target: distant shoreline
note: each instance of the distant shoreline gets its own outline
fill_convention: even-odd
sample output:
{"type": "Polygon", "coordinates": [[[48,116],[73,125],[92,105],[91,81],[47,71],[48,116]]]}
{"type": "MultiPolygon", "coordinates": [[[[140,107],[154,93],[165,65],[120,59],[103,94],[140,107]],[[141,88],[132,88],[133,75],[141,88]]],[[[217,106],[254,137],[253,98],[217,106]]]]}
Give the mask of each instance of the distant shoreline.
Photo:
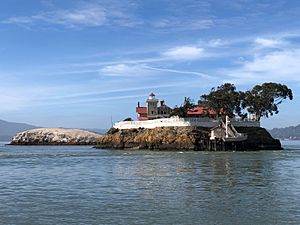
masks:
{"type": "Polygon", "coordinates": [[[277,140],[284,141],[300,141],[300,139],[279,139],[277,140]]]}

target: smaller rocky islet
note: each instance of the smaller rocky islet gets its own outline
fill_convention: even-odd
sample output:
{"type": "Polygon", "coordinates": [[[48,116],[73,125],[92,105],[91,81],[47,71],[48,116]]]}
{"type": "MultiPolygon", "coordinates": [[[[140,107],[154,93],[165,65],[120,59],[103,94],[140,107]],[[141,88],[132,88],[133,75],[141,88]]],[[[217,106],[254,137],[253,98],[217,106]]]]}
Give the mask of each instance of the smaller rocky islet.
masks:
{"type": "Polygon", "coordinates": [[[12,138],[11,145],[96,145],[98,141],[103,135],[83,130],[75,129],[51,128],[38,128],[36,129],[29,130],[17,134],[12,138]]]}

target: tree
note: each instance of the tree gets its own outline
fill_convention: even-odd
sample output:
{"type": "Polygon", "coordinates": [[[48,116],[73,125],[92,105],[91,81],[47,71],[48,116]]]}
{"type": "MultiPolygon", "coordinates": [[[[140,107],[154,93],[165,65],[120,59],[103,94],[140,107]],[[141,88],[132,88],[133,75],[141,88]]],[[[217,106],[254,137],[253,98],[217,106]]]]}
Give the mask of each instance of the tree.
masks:
{"type": "Polygon", "coordinates": [[[199,102],[203,104],[204,103],[209,108],[213,110],[219,115],[225,114],[232,117],[236,114],[240,116],[244,116],[246,115],[242,113],[242,109],[241,104],[244,97],[244,93],[236,91],[236,88],[234,84],[226,83],[216,88],[212,88],[209,94],[207,95],[202,95],[200,100],[199,102]]]}
{"type": "Polygon", "coordinates": [[[171,115],[172,116],[187,117],[187,112],[191,109],[195,107],[195,104],[194,104],[192,99],[189,97],[185,97],[184,101],[182,105],[180,107],[176,106],[175,107],[172,112],[171,115]]]}
{"type": "Polygon", "coordinates": [[[134,120],[130,117],[126,118],[122,121],[132,121],[134,120]]]}
{"type": "Polygon", "coordinates": [[[291,100],[293,99],[293,94],[291,89],[284,85],[277,83],[273,83],[265,83],[261,85],[257,85],[249,91],[245,92],[244,99],[242,103],[242,107],[246,109],[250,113],[255,114],[256,119],[260,122],[261,117],[268,117],[279,113],[278,105],[282,103],[287,98],[291,100]]]}

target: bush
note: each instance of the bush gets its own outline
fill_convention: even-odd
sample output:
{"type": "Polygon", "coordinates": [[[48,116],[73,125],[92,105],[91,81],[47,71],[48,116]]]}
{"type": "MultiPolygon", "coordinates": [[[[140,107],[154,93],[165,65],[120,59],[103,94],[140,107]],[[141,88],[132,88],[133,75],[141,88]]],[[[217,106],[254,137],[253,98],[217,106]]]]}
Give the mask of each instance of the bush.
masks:
{"type": "Polygon", "coordinates": [[[110,128],[107,132],[106,134],[113,134],[118,132],[119,130],[115,128],[110,128]]]}
{"type": "Polygon", "coordinates": [[[129,117],[123,120],[124,121],[133,121],[133,119],[129,117]]]}

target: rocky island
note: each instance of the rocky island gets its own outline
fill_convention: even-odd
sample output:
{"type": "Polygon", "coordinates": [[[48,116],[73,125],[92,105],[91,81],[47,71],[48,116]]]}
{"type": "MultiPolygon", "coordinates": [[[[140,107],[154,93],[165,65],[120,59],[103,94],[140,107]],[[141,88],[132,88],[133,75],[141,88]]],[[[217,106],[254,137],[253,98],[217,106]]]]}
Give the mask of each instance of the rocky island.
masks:
{"type": "Polygon", "coordinates": [[[95,145],[98,141],[98,139],[102,137],[102,135],[82,130],[74,129],[52,128],[37,128],[39,129],[34,129],[23,132],[17,134],[12,138],[11,145],[95,145]]]}
{"type": "Polygon", "coordinates": [[[80,130],[71,130],[54,128],[40,129],[35,129],[17,134],[13,139],[11,144],[20,145],[96,145],[96,148],[125,149],[168,150],[199,150],[222,151],[278,150],[282,149],[280,141],[273,138],[265,129],[260,127],[260,119],[278,113],[278,105],[285,99],[293,99],[292,90],[285,85],[274,83],[265,83],[261,85],[257,85],[250,90],[246,91],[237,91],[234,84],[226,83],[216,88],[212,88],[209,94],[203,94],[196,105],[190,98],[185,97],[182,105],[174,108],[167,106],[165,100],[159,100],[154,93],[150,93],[146,101],[146,106],[142,106],[139,101],[136,108],[137,120],[135,121],[128,117],[122,121],[115,123],[106,135],[102,135],[80,130]]]}
{"type": "Polygon", "coordinates": [[[203,94],[196,105],[190,98],[185,97],[182,105],[174,108],[167,106],[165,101],[157,99],[155,93],[150,93],[146,101],[146,106],[142,106],[139,101],[136,108],[137,120],[127,118],[114,124],[113,128],[105,135],[99,138],[96,148],[125,149],[166,150],[179,151],[198,150],[221,151],[245,151],[268,150],[282,150],[280,141],[271,137],[267,130],[261,127],[260,120],[263,117],[267,117],[278,113],[278,105],[285,99],[293,99],[292,91],[285,85],[274,83],[265,83],[261,85],[257,85],[247,92],[237,91],[235,85],[226,83],[216,88],[212,88],[209,94],[203,94]]]}

